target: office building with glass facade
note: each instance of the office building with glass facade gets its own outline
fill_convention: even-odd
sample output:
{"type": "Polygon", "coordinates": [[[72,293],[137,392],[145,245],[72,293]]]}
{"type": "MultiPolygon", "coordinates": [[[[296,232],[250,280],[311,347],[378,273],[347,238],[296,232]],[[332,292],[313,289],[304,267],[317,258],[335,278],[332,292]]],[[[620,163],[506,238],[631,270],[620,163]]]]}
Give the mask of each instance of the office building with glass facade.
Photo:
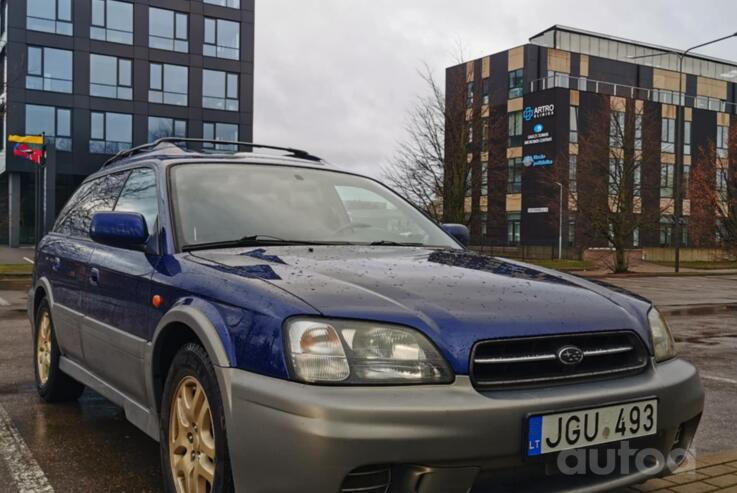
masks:
{"type": "Polygon", "coordinates": [[[634,204],[633,213],[642,219],[629,236],[630,247],[672,246],[674,223],[674,183],[677,125],[683,123],[684,132],[682,241],[685,246],[719,246],[719,215],[699,203],[705,194],[695,194],[690,178],[699,161],[709,160],[699,176],[719,192],[727,189],[727,177],[735,174],[735,158],[729,147],[737,116],[737,64],[692,53],[683,59],[683,76],[679,79],[679,57],[672,49],[562,26],[554,26],[531,38],[530,43],[446,69],[448,107],[465,113],[465,143],[465,151],[448,155],[463,155],[471,165],[466,202],[473,244],[503,246],[557,246],[559,234],[559,204],[562,187],[563,247],[607,247],[606,239],[591,234],[597,227],[582,215],[579,204],[594,203],[606,208],[621,191],[606,182],[617,175],[617,155],[636,164],[628,182],[628,199],[634,204]],[[597,152],[603,164],[600,176],[582,171],[584,154],[588,163],[597,152]],[[700,211],[698,220],[693,218],[694,211],[700,211]]]}
{"type": "Polygon", "coordinates": [[[254,29],[254,0],[0,0],[0,58],[3,84],[0,93],[3,137],[0,148],[0,244],[34,243],[34,217],[33,164],[13,155],[13,144],[7,143],[8,134],[44,134],[57,151],[56,211],[80,183],[114,153],[165,136],[203,137],[224,140],[252,140],[254,29]]]}

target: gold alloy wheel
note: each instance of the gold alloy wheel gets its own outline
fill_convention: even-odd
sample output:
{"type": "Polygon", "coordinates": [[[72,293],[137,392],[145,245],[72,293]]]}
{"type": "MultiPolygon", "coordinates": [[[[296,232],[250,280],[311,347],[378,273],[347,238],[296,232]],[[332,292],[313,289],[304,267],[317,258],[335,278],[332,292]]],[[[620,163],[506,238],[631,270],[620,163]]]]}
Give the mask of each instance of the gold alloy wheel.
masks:
{"type": "Polygon", "coordinates": [[[209,493],[213,488],[215,469],[215,444],[210,407],[203,388],[199,381],[193,377],[187,375],[178,385],[172,400],[169,421],[169,459],[174,482],[177,493],[209,493]]]}
{"type": "Polygon", "coordinates": [[[41,385],[45,385],[49,377],[51,362],[51,320],[48,312],[44,311],[41,316],[37,337],[36,360],[39,381],[41,385]]]}

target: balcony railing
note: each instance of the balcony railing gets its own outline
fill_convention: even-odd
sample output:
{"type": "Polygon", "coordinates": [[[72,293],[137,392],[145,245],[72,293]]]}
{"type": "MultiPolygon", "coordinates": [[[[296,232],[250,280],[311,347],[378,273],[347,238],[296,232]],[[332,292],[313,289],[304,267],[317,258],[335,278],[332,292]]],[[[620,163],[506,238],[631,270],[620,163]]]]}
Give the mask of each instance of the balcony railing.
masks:
{"type": "Polygon", "coordinates": [[[543,78],[531,81],[528,88],[530,92],[535,92],[555,88],[563,88],[621,97],[644,100],[673,105],[684,105],[690,107],[715,111],[737,114],[737,104],[714,98],[703,96],[693,96],[675,91],[660,89],[645,88],[590,79],[583,77],[576,77],[561,73],[557,73],[543,78]]]}

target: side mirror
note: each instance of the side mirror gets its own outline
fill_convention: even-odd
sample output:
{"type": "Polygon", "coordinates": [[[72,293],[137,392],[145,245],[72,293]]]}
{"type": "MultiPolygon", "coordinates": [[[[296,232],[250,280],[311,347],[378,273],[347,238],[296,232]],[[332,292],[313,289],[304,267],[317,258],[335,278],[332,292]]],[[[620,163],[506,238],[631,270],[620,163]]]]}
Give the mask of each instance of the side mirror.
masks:
{"type": "Polygon", "coordinates": [[[442,228],[446,232],[452,236],[464,246],[468,246],[470,242],[470,234],[469,230],[465,225],[459,224],[442,224],[442,228]]]}
{"type": "Polygon", "coordinates": [[[90,237],[95,242],[125,249],[137,249],[144,246],[149,237],[148,231],[145,219],[141,214],[128,212],[98,212],[93,215],[90,230],[90,237]]]}

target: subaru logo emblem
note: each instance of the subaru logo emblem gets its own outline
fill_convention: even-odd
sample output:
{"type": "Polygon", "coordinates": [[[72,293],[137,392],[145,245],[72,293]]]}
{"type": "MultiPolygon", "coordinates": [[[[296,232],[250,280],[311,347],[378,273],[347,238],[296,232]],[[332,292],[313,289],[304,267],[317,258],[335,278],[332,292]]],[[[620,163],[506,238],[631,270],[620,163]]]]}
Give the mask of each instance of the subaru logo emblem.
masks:
{"type": "Polygon", "coordinates": [[[584,356],[584,352],[579,348],[575,346],[566,346],[558,350],[557,356],[558,360],[565,365],[573,366],[579,364],[583,360],[584,356]]]}
{"type": "Polygon", "coordinates": [[[529,121],[533,118],[534,112],[533,107],[529,106],[524,109],[523,114],[523,118],[525,121],[529,121]]]}

